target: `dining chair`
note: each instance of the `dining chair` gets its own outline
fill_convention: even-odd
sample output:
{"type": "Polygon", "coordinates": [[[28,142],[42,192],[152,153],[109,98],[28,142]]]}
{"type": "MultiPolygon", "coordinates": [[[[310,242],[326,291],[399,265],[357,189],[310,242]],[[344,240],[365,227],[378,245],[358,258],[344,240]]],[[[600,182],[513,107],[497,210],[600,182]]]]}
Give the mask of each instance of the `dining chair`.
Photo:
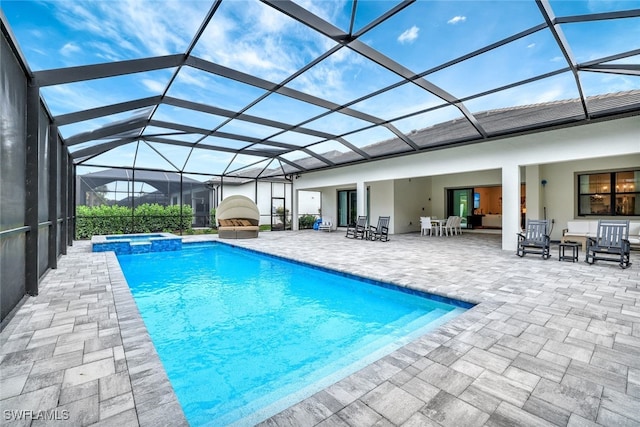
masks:
{"type": "Polygon", "coordinates": [[[431,217],[432,233],[432,235],[434,231],[436,236],[442,236],[444,223],[443,224],[443,220],[436,219],[438,218],[436,217],[431,217]]]}
{"type": "Polygon", "coordinates": [[[428,231],[429,235],[433,235],[433,229],[431,219],[430,217],[420,217],[421,231],[421,236],[427,235],[428,231]]]}
{"type": "Polygon", "coordinates": [[[458,216],[456,216],[455,219],[454,227],[454,231],[456,235],[461,235],[462,233],[461,225],[462,219],[462,217],[458,216]]]}
{"type": "Polygon", "coordinates": [[[447,236],[452,235],[454,234],[455,228],[455,216],[449,216],[447,219],[446,223],[443,225],[442,234],[447,236]]]}

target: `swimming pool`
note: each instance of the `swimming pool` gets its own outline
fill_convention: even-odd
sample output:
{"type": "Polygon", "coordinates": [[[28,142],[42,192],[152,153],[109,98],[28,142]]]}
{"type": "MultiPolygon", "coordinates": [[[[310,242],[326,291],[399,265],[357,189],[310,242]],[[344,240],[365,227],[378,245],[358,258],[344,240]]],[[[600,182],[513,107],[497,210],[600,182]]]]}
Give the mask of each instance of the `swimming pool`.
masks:
{"type": "Polygon", "coordinates": [[[371,363],[437,326],[464,312],[469,304],[448,304],[361,280],[219,243],[184,245],[182,251],[118,256],[121,266],[157,351],[187,418],[191,426],[253,425],[371,363]]]}

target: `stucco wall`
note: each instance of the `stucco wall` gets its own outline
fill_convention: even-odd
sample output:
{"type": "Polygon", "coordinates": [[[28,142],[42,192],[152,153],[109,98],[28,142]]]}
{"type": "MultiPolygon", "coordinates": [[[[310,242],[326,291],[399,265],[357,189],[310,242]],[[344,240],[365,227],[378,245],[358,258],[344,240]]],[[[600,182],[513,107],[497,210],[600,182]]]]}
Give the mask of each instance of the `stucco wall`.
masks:
{"type": "Polygon", "coordinates": [[[432,181],[431,177],[419,177],[415,178],[399,179],[394,181],[394,201],[395,209],[392,217],[392,221],[394,225],[394,233],[403,233],[419,231],[420,227],[419,216],[431,216],[431,207],[432,181]]]}
{"type": "Polygon", "coordinates": [[[396,221],[396,213],[394,210],[399,208],[394,202],[394,183],[390,180],[385,181],[373,182],[369,184],[370,192],[370,196],[369,207],[370,205],[369,220],[370,224],[376,226],[379,216],[390,216],[391,218],[389,229],[390,234],[398,232],[395,227],[396,221]]]}
{"type": "Polygon", "coordinates": [[[548,182],[541,191],[541,201],[547,212],[547,218],[556,220],[552,234],[552,239],[559,239],[561,235],[561,230],[566,227],[568,221],[578,218],[577,201],[577,180],[576,176],[578,173],[593,172],[604,170],[631,168],[640,168],[640,153],[630,155],[609,157],[542,165],[540,169],[541,178],[548,182]]]}

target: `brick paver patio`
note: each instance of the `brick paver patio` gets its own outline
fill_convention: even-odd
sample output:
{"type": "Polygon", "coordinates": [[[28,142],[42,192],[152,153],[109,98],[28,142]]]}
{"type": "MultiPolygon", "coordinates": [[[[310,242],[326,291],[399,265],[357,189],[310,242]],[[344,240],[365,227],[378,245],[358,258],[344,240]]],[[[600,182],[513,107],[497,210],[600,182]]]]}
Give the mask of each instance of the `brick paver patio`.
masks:
{"type": "MultiPolygon", "coordinates": [[[[422,237],[416,234],[392,236],[388,243],[347,240],[342,232],[262,232],[259,238],[225,242],[477,303],[465,314],[320,392],[262,422],[266,426],[592,426],[640,426],[640,253],[632,252],[632,267],[624,271],[614,263],[599,262],[591,266],[583,262],[557,262],[557,245],[552,248],[553,257],[545,261],[531,254],[522,259],[500,248],[500,236],[468,233],[452,237],[422,237]]],[[[0,407],[5,425],[179,426],[187,424],[113,253],[90,253],[89,242],[76,242],[59,261],[59,268],[45,274],[38,297],[28,298],[1,333],[0,370],[0,407]]],[[[218,239],[214,236],[197,236],[186,240],[218,239]]]]}

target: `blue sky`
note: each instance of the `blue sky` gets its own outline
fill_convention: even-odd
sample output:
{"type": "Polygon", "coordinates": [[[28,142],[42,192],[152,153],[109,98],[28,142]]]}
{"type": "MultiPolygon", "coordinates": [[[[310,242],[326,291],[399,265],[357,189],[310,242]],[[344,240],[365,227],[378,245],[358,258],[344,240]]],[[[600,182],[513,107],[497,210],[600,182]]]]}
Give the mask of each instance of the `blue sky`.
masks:
{"type": "MultiPolygon", "coordinates": [[[[209,1],[129,0],[103,1],[2,1],[2,8],[33,71],[173,54],[184,52],[211,5],[209,1]]],[[[482,1],[418,1],[379,26],[361,36],[361,41],[417,74],[544,22],[534,0],[482,1]]],[[[279,84],[333,47],[336,43],[258,1],[224,0],[191,55],[279,84]]],[[[428,75],[426,79],[453,95],[462,98],[568,66],[550,32],[545,29],[508,45],[428,75]]],[[[338,104],[355,102],[364,95],[400,82],[400,77],[344,47],[285,86],[338,104]]],[[[43,88],[42,93],[54,115],[162,94],[174,70],[161,70],[147,73],[43,88]]],[[[561,25],[578,63],[640,48],[640,17],[620,20],[561,25]]],[[[168,92],[170,96],[232,110],[240,110],[265,94],[263,90],[185,66],[168,92]]],[[[275,93],[245,112],[294,125],[309,120],[305,127],[339,134],[353,132],[369,123],[336,112],[317,120],[311,120],[326,110],[275,93]]],[[[577,97],[577,90],[571,73],[566,73],[546,80],[469,101],[468,108],[473,112],[577,97]]],[[[352,108],[388,120],[440,105],[444,102],[415,85],[406,84],[371,99],[354,103],[352,108]]],[[[137,161],[153,164],[154,158],[169,169],[186,167],[192,172],[218,172],[227,167],[231,156],[210,151],[192,157],[185,147],[158,147],[171,164],[147,146],[137,161]]],[[[566,16],[640,8],[640,0],[549,1],[557,16],[566,16]]],[[[586,95],[640,89],[640,77],[590,73],[580,73],[586,95]]],[[[352,1],[301,0],[295,2],[342,30],[348,31],[352,1]]],[[[225,118],[162,105],[153,118],[174,121],[211,129],[225,122],[225,118]]],[[[459,110],[449,107],[397,121],[394,125],[405,133],[461,116],[459,110]]],[[[394,1],[359,1],[353,30],[357,32],[398,3],[394,1]]],[[[220,130],[263,138],[279,133],[279,129],[234,120],[220,130]]],[[[383,127],[349,134],[344,138],[359,148],[395,136],[383,127]]],[[[61,127],[62,135],[67,137],[129,116],[125,114],[61,127]]],[[[288,132],[272,138],[276,141],[305,146],[321,139],[288,132]]],[[[127,165],[136,154],[133,145],[106,156],[127,165]]],[[[202,142],[236,148],[244,143],[211,137],[202,142]]],[[[318,153],[345,147],[336,142],[326,142],[310,148],[318,153]]],[[[235,161],[237,166],[257,161],[250,155],[235,161]]],[[[308,156],[301,151],[284,156],[291,160],[308,156]]],[[[622,61],[639,64],[638,56],[622,61]]]]}

